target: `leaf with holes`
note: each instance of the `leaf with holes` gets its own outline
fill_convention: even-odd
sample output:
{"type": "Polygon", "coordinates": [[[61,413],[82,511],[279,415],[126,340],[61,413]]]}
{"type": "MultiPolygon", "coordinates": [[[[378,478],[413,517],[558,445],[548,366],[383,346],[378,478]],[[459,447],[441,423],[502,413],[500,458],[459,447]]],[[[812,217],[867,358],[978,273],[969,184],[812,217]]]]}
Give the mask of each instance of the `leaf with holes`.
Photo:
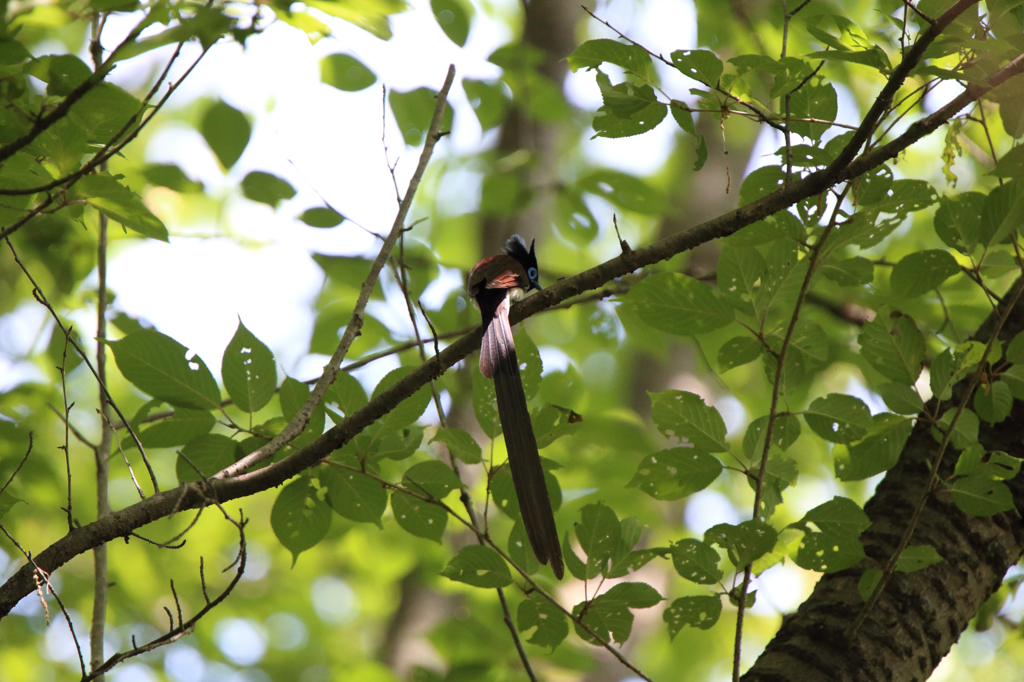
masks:
{"type": "Polygon", "coordinates": [[[706,50],[679,50],[671,53],[670,57],[674,67],[684,75],[711,87],[716,87],[723,71],[723,64],[714,53],[706,50]]]}
{"type": "Polygon", "coordinates": [[[696,583],[709,585],[717,582],[722,579],[723,573],[719,566],[720,557],[717,551],[710,545],[692,538],[683,540],[671,546],[671,554],[674,567],[681,577],[696,583]]]}
{"type": "Polygon", "coordinates": [[[714,626],[719,620],[722,609],[720,596],[689,596],[676,599],[663,614],[663,619],[668,625],[671,640],[686,626],[707,630],[714,626]]]}
{"type": "Polygon", "coordinates": [[[835,443],[849,443],[863,438],[867,435],[871,417],[868,407],[858,398],[843,394],[831,394],[825,397],[814,400],[804,412],[805,421],[813,431],[826,440],[835,443]]]}
{"type": "MultiPolygon", "coordinates": [[[[651,608],[663,600],[657,590],[645,583],[632,582],[623,582],[615,585],[606,592],[589,601],[574,605],[573,614],[582,617],[583,622],[587,625],[604,641],[624,642],[630,635],[634,618],[629,608],[651,608]]],[[[595,645],[599,643],[592,635],[577,624],[575,628],[577,633],[583,640],[595,645]]]]}
{"type": "Polygon", "coordinates": [[[404,492],[394,491],[391,497],[392,510],[397,523],[405,530],[413,535],[435,541],[440,544],[447,521],[447,512],[439,506],[426,502],[404,492]]]}
{"type": "Polygon", "coordinates": [[[771,551],[777,541],[778,533],[773,527],[759,519],[752,519],[736,525],[726,524],[719,524],[707,530],[704,535],[704,543],[709,544],[715,544],[726,550],[730,560],[738,571],[753,563],[758,558],[771,551]]]}
{"type": "Polygon", "coordinates": [[[444,427],[438,429],[434,437],[430,442],[443,442],[451,455],[468,464],[480,463],[482,459],[482,452],[479,445],[468,432],[461,429],[444,427]]]}
{"type": "Polygon", "coordinates": [[[888,408],[894,413],[905,415],[917,414],[924,409],[923,400],[914,387],[903,383],[886,383],[875,388],[875,390],[883,400],[888,408]]]}
{"type": "Polygon", "coordinates": [[[637,487],[655,499],[664,501],[679,499],[704,489],[717,479],[723,469],[721,462],[714,456],[696,448],[673,448],[664,450],[644,458],[627,487],[637,487]]]}
{"type": "Polygon", "coordinates": [[[893,268],[890,279],[890,287],[895,295],[905,298],[915,298],[937,288],[947,279],[959,273],[961,269],[955,258],[947,251],[935,249],[915,252],[906,256],[893,268]]]}
{"type": "Polygon", "coordinates": [[[749,336],[739,336],[731,339],[720,347],[718,356],[719,370],[725,372],[736,367],[752,362],[760,357],[765,348],[756,338],[749,336]]]}
{"type": "Polygon", "coordinates": [[[480,545],[471,545],[464,547],[450,562],[440,574],[452,580],[481,588],[501,588],[512,584],[512,578],[507,565],[500,555],[492,548],[480,545]]]}
{"type": "MultiPolygon", "coordinates": [[[[801,430],[799,419],[793,415],[778,415],[773,428],[772,441],[772,447],[785,451],[800,437],[801,430]]],[[[752,421],[748,427],[743,440],[743,451],[748,459],[761,456],[764,448],[764,440],[768,422],[768,416],[763,416],[752,421]]]]}
{"type": "Polygon", "coordinates": [[[649,393],[652,403],[652,418],[662,433],[667,437],[685,438],[696,447],[711,452],[726,452],[730,449],[725,440],[727,431],[724,421],[718,411],[712,406],[707,405],[701,397],[691,392],[670,390],[659,393],[649,393]]]}
{"type": "Polygon", "coordinates": [[[417,463],[409,468],[403,476],[402,483],[403,487],[417,494],[428,495],[438,499],[443,499],[451,491],[461,487],[461,482],[448,465],[436,460],[417,463]]]}
{"type": "Polygon", "coordinates": [[[802,519],[790,525],[806,532],[795,561],[804,569],[827,573],[832,573],[856,565],[866,556],[858,536],[870,525],[870,521],[859,505],[847,498],[837,496],[832,500],[810,510],[802,519]],[[819,531],[814,531],[809,524],[815,525],[819,531]]]}
{"type": "Polygon", "coordinates": [[[249,413],[255,412],[268,404],[273,396],[277,382],[276,368],[273,353],[239,321],[235,334],[225,350],[222,362],[222,372],[225,388],[238,408],[249,413]]]}
{"type": "Polygon", "coordinates": [[[561,610],[548,599],[534,592],[520,603],[517,613],[517,629],[526,636],[529,643],[541,646],[549,647],[553,650],[569,635],[569,626],[567,618],[561,610]]]}
{"type": "Polygon", "coordinates": [[[925,344],[923,336],[912,319],[897,311],[890,313],[886,307],[882,307],[874,319],[864,325],[863,330],[858,338],[863,358],[883,375],[894,381],[909,385],[914,384],[920,375],[925,354],[925,344]]]}
{"type": "Polygon", "coordinates": [[[651,74],[651,58],[644,49],[638,46],[607,39],[597,39],[584,42],[571,53],[567,58],[570,69],[575,72],[581,69],[595,69],[603,63],[612,63],[627,71],[643,78],[649,78],[651,74]]]}
{"type": "Polygon", "coordinates": [[[151,329],[144,329],[132,333],[117,342],[107,342],[113,351],[117,365],[124,377],[143,392],[175,406],[204,410],[217,409],[220,405],[220,392],[215,380],[206,365],[198,355],[187,358],[187,348],[170,337],[151,329]]]}
{"type": "Polygon", "coordinates": [[[363,473],[333,466],[328,466],[320,469],[317,474],[321,482],[327,489],[327,501],[333,510],[343,517],[358,522],[372,523],[382,528],[381,518],[387,507],[388,496],[387,492],[380,482],[363,473]]]}
{"type": "Polygon", "coordinates": [[[301,478],[284,487],[277,496],[273,505],[270,518],[272,529],[282,545],[292,553],[294,566],[299,554],[315,546],[326,536],[330,528],[332,513],[330,508],[323,500],[318,489],[314,488],[306,478],[301,478]]]}
{"type": "Polygon", "coordinates": [[[844,481],[862,480],[888,470],[896,464],[913,428],[913,421],[889,414],[879,414],[872,418],[871,435],[860,442],[848,446],[845,454],[841,448],[834,449],[835,468],[837,479],[844,481]]]}
{"type": "Polygon", "coordinates": [[[632,288],[627,299],[628,303],[643,322],[659,330],[683,336],[705,333],[725,326],[736,319],[731,306],[727,305],[720,295],[703,283],[680,273],[662,273],[649,276],[632,288]]]}
{"type": "Polygon", "coordinates": [[[621,540],[621,525],[613,510],[603,503],[585,505],[581,510],[581,522],[576,524],[575,531],[581,548],[587,556],[587,566],[586,570],[588,577],[595,577],[604,569],[607,562],[621,540]]]}
{"type": "Polygon", "coordinates": [[[958,508],[966,513],[980,517],[986,517],[1015,508],[1012,494],[1008,486],[1000,481],[994,480],[987,475],[979,474],[964,477],[956,480],[952,486],[953,499],[958,508]]]}

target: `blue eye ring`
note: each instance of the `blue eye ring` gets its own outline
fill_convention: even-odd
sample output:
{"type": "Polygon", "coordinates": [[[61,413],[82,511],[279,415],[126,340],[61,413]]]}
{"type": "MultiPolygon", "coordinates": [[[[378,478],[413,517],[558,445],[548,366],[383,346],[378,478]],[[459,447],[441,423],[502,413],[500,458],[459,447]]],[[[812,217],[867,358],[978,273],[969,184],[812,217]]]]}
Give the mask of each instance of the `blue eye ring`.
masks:
{"type": "Polygon", "coordinates": [[[527,272],[528,278],[532,281],[536,281],[538,277],[538,272],[537,268],[530,267],[527,272]]]}

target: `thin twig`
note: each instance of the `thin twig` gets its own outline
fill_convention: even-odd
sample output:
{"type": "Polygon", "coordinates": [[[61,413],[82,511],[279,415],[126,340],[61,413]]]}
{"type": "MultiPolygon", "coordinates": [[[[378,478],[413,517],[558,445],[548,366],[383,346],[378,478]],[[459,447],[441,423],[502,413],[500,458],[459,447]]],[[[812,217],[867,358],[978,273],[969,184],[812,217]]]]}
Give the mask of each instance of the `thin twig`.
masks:
{"type": "Polygon", "coordinates": [[[33,566],[35,579],[40,598],[47,613],[46,625],[49,625],[49,612],[41,586],[46,585],[46,591],[54,596],[64,616],[74,643],[79,660],[83,679],[86,674],[86,668],[83,653],[69,613],[62,600],[50,581],[50,576],[48,572],[39,567],[35,560],[6,529],[1,523],[0,529],[25,557],[28,562],[33,566]]]}
{"type": "Polygon", "coordinates": [[[364,281],[351,317],[337,348],[303,406],[287,426],[267,444],[246,456],[236,463],[215,474],[215,478],[230,478],[246,471],[256,464],[271,457],[303,431],[307,425],[314,409],[319,405],[327,389],[332,385],[349,348],[362,328],[364,311],[370,295],[375,287],[379,274],[391,252],[392,248],[405,227],[405,220],[435,146],[440,137],[440,125],[447,101],[447,96],[453,82],[455,73],[454,65],[450,65],[444,85],[438,94],[434,113],[417,167],[409,183],[407,191],[401,202],[390,233],[371,266],[370,272],[364,281]]]}
{"type": "MultiPolygon", "coordinates": [[[[772,390],[771,402],[764,434],[764,442],[755,487],[752,519],[761,519],[761,506],[764,483],[778,410],[779,395],[785,371],[785,360],[799,316],[800,311],[807,296],[819,257],[830,234],[836,226],[842,201],[852,185],[848,183],[837,198],[830,221],[815,244],[808,257],[808,266],[781,346],[775,361],[776,366],[772,390]]],[[[733,682],[738,682],[740,674],[742,634],[747,592],[751,581],[752,566],[748,564],[743,571],[743,578],[737,601],[737,614],[732,673],[733,682]]]]}
{"type": "Polygon", "coordinates": [[[71,335],[34,279],[20,259],[9,238],[4,237],[15,261],[33,286],[33,295],[40,304],[47,308],[57,325],[66,336],[96,380],[108,403],[122,420],[139,449],[150,475],[155,492],[159,492],[159,488],[155,474],[145,454],[145,450],[137,435],[107,389],[106,384],[101,378],[84,350],[71,335]]]}

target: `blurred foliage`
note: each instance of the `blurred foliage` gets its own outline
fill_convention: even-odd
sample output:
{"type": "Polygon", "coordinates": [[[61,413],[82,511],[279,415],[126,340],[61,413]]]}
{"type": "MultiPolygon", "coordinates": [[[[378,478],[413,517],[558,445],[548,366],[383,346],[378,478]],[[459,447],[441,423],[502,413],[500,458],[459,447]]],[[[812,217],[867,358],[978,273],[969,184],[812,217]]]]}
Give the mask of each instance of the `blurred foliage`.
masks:
{"type": "MultiPolygon", "coordinates": [[[[238,588],[186,638],[130,661],[162,679],[331,680],[526,679],[493,588],[502,586],[531,660],[544,676],[579,679],[602,664],[591,643],[630,641],[629,660],[654,679],[703,680],[727,669],[744,568],[781,577],[806,595],[817,576],[863,562],[864,502],[877,475],[892,467],[918,418],[962,453],[945,491],[965,514],[992,515],[1014,507],[1005,481],[1019,474],[1020,460],[977,444],[979,423],[1001,424],[1024,390],[1024,336],[1003,348],[967,340],[1022,270],[1017,240],[1024,223],[1024,76],[1018,76],[899,157],[835,192],[801,202],[715,243],[712,276],[701,276],[696,256],[682,255],[609,284],[609,295],[536,315],[516,337],[570,579],[559,585],[529,551],[505,459],[492,390],[471,358],[434,382],[448,425],[440,427],[430,387],[422,388],[319,465],[277,488],[225,506],[225,514],[245,509],[249,564],[238,588]],[[976,372],[985,384],[961,414],[918,415],[926,400],[976,372]],[[494,544],[481,546],[463,523],[465,490],[494,544]],[[508,558],[577,618],[576,623],[526,583],[508,558]]],[[[657,55],[580,15],[580,43],[564,62],[570,71],[593,78],[602,100],[596,111],[578,111],[546,70],[543,48],[517,39],[489,55],[501,78],[460,80],[468,104],[446,114],[441,130],[476,124],[485,132],[530,121],[562,132],[550,187],[529,181],[542,159],[535,148],[494,146],[436,157],[415,202],[426,219],[395,249],[347,360],[393,368],[390,373],[341,373],[305,430],[279,457],[311,442],[421,363],[400,285],[414,305],[440,277],[465,272],[483,256],[484,224],[542,207],[546,220],[534,226],[543,283],[581,272],[632,246],[650,244],[712,199],[678,192],[704,172],[732,206],[749,204],[831,163],[925,22],[898,0],[805,3],[785,22],[776,4],[695,2],[697,44],[657,55]],[[596,164],[586,137],[629,138],[674,125],[670,158],[649,178],[596,164]],[[729,164],[717,136],[749,154],[759,130],[788,128],[792,139],[763,134],[779,148],[743,171],[729,164]]],[[[229,201],[252,201],[276,211],[297,193],[291,182],[266,170],[232,176],[262,121],[220,100],[198,99],[171,113],[160,111],[165,86],[188,76],[186,70],[156,71],[134,93],[104,81],[117,62],[140,63],[155,49],[180,43],[216,50],[284,21],[315,43],[344,20],[387,42],[393,16],[410,9],[398,0],[317,0],[241,5],[62,0],[54,4],[5,3],[0,41],[0,230],[20,225],[0,251],[0,353],[27,373],[0,391],[0,482],[0,517],[7,532],[35,554],[95,515],[96,383],[73,344],[94,361],[98,216],[109,218],[114,246],[173,239],[222,220],[229,201]],[[150,163],[141,151],[150,135],[177,125],[199,134],[225,174],[226,191],[210,191],[174,163],[150,163]],[[36,287],[70,332],[39,313],[36,287]],[[127,28],[120,44],[102,31],[113,17],[127,28]]],[[[265,444],[301,409],[310,386],[284,374],[272,350],[240,322],[218,375],[182,343],[138,320],[111,313],[108,388],[145,448],[162,489],[211,475],[265,444]]],[[[204,604],[200,565],[212,595],[228,584],[237,550],[236,528],[211,509],[154,521],[140,533],[160,543],[187,530],[181,547],[162,549],[133,536],[110,545],[107,655],[158,636],[175,604],[170,579],[187,619],[204,604]]],[[[992,0],[960,17],[912,72],[871,142],[892,140],[963,84],[980,81],[1024,51],[1024,4],[992,0]]],[[[16,682],[77,675],[78,658],[53,598],[30,595],[0,625],[0,679],[16,682]]],[[[322,277],[311,336],[299,354],[330,355],[338,344],[374,255],[312,255],[322,277]]],[[[436,0],[412,13],[461,49],[484,18],[519,36],[523,17],[490,5],[436,0]]],[[[423,142],[438,92],[431,84],[385,97],[410,157],[423,142]]],[[[92,562],[81,555],[52,576],[85,648],[93,595],[92,562]]],[[[384,80],[385,65],[338,50],[318,62],[322,86],[355,93],[384,80]]],[[[121,423],[111,459],[111,504],[116,511],[139,499],[125,461],[149,492],[139,449],[121,423]]],[[[1016,574],[986,603],[961,647],[1020,627],[1016,574]]],[[[479,322],[460,287],[424,311],[444,341],[479,322]]],[[[779,607],[764,586],[748,595],[747,639],[766,642],[795,601],[779,607]]],[[[957,673],[994,676],[1020,663],[1024,650],[1011,641],[994,655],[956,657],[957,673]]],[[[360,229],[327,201],[305,207],[297,219],[322,231],[360,229]]],[[[932,546],[909,546],[894,570],[913,573],[943,560],[932,546]]],[[[4,537],[0,573],[10,575],[24,558],[4,537]]],[[[920,12],[938,17],[950,2],[921,0],[920,12]]],[[[874,568],[860,582],[866,599],[882,575],[874,568]]]]}

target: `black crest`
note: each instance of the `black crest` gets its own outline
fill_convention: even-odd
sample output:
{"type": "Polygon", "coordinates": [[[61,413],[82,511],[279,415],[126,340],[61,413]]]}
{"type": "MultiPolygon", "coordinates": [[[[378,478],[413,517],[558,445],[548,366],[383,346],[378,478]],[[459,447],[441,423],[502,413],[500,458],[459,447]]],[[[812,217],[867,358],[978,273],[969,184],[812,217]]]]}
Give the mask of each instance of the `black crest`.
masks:
{"type": "Polygon", "coordinates": [[[504,249],[505,253],[512,257],[522,265],[527,274],[530,281],[531,288],[541,289],[539,282],[539,272],[537,260],[535,254],[535,240],[531,240],[531,244],[528,251],[524,241],[518,234],[514,234],[506,242],[504,249]]]}

